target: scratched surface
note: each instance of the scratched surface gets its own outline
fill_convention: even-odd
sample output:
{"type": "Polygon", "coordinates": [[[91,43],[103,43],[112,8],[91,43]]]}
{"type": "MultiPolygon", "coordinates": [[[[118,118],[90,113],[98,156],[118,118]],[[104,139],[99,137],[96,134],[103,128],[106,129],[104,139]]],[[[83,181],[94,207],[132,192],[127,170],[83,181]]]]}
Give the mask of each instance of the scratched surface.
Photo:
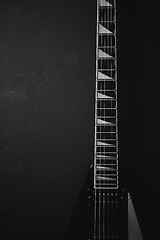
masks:
{"type": "Polygon", "coordinates": [[[94,114],[94,69],[95,39],[94,34],[95,6],[92,7],[91,19],[88,19],[89,4],[84,1],[74,3],[74,1],[17,1],[1,1],[0,6],[0,111],[0,217],[2,223],[0,229],[0,239],[54,239],[58,240],[62,239],[63,233],[71,214],[71,210],[79,191],[76,185],[81,185],[88,168],[92,160],[93,141],[92,137],[94,126],[94,118],[88,119],[89,114],[94,114]]]}
{"type": "MultiPolygon", "coordinates": [[[[95,48],[96,1],[76,0],[65,1],[53,0],[43,0],[35,1],[25,0],[5,1],[1,0],[0,5],[0,218],[2,222],[0,232],[1,239],[9,239],[13,238],[26,240],[39,239],[49,239],[62,240],[63,236],[90,165],[93,160],[94,114],[95,48]]],[[[158,37],[151,34],[157,31],[158,23],[158,1],[154,2],[153,19],[154,25],[148,25],[148,17],[151,13],[149,5],[140,0],[139,9],[132,8],[124,2],[118,7],[121,13],[119,17],[119,29],[125,38],[119,37],[119,57],[120,61],[119,65],[120,141],[121,163],[122,171],[127,178],[127,183],[136,206],[145,235],[146,240],[148,235],[152,239],[158,228],[158,217],[160,212],[158,186],[160,172],[159,155],[159,84],[159,62],[155,55],[158,50],[158,37]],[[148,51],[148,47],[155,41],[157,48],[152,51],[148,51]],[[154,84],[150,85],[151,80],[154,84]]]]}

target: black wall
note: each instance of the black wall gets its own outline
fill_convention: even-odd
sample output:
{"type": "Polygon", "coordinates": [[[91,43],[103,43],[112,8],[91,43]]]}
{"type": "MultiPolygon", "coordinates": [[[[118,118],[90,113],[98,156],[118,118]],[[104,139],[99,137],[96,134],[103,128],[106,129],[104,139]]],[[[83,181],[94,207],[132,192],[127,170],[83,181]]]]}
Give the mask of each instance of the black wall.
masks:
{"type": "MultiPolygon", "coordinates": [[[[62,240],[66,228],[93,159],[94,129],[95,58],[96,1],[60,1],[56,0],[24,1],[0,1],[0,150],[0,212],[1,228],[0,235],[3,240],[16,237],[18,239],[51,239],[62,240]]],[[[159,184],[160,169],[159,152],[160,119],[159,114],[159,78],[160,74],[159,61],[159,4],[157,0],[152,4],[142,0],[136,3],[125,1],[118,3],[118,32],[119,116],[120,163],[122,178],[131,194],[137,214],[145,239],[155,239],[159,224],[160,203],[159,184]]]]}

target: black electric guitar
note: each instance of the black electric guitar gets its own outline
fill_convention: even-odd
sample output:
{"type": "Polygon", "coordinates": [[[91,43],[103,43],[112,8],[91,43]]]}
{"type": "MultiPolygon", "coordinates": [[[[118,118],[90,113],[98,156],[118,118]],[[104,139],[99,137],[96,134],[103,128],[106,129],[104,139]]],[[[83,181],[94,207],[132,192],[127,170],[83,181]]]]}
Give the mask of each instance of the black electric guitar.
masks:
{"type": "Polygon", "coordinates": [[[142,240],[142,236],[138,224],[132,203],[128,193],[122,186],[119,171],[118,137],[118,120],[117,97],[117,54],[116,31],[116,0],[111,0],[107,1],[103,0],[97,0],[97,14],[96,55],[96,81],[95,104],[95,138],[94,159],[94,163],[90,170],[86,184],[88,186],[83,188],[81,196],[77,205],[77,210],[73,217],[69,228],[64,239],[77,240],[142,240]]]}

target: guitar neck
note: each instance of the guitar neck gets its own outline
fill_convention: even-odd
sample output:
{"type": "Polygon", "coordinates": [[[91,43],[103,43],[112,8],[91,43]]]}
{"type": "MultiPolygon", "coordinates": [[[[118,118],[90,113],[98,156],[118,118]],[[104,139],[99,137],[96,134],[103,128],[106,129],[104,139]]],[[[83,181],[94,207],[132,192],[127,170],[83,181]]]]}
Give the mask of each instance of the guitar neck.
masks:
{"type": "Polygon", "coordinates": [[[117,60],[116,37],[116,4],[115,0],[106,1],[104,0],[97,0],[97,28],[96,43],[97,41],[96,50],[96,79],[95,120],[95,146],[94,169],[94,189],[118,189],[118,130],[117,107],[117,60]]]}

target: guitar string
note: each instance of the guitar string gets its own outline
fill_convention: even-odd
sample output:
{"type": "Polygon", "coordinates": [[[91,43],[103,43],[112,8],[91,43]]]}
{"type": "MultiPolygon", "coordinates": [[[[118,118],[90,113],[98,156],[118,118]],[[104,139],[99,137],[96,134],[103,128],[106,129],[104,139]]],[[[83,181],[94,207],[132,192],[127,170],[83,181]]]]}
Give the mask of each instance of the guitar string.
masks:
{"type": "MultiPolygon", "coordinates": [[[[110,206],[111,210],[110,208],[111,214],[110,220],[111,222],[111,238],[113,235],[113,231],[112,233],[113,229],[113,190],[110,195],[110,199],[111,197],[110,202],[110,206]]],[[[111,98],[111,114],[113,114],[113,109],[112,111],[113,105],[112,99],[111,98]]],[[[112,137],[110,138],[113,138],[113,126],[111,126],[111,135],[112,137]]],[[[113,175],[113,171],[111,171],[111,178],[113,175]]],[[[112,10],[111,12],[111,19],[112,17],[112,10]]],[[[113,165],[111,165],[111,168],[113,168],[113,165]]],[[[112,68],[112,63],[111,65],[111,70],[112,68]]],[[[115,95],[114,93],[113,97],[115,95]]],[[[113,41],[112,44],[113,46],[113,41]]],[[[114,32],[113,33],[114,35],[114,32]]]]}
{"type": "MultiPolygon", "coordinates": [[[[117,25],[116,19],[117,21],[116,16],[117,7],[116,4],[116,0],[114,0],[115,10],[115,15],[114,17],[113,15],[113,20],[115,20],[114,27],[115,27],[115,46],[116,44],[115,49],[115,63],[116,67],[115,65],[116,73],[116,87],[115,85],[116,89],[116,116],[118,117],[117,109],[118,105],[117,103],[118,99],[117,101],[118,96],[117,81],[117,70],[118,72],[117,65],[117,38],[116,23],[117,25]],[[115,19],[114,18],[115,16],[115,19]]],[[[117,235],[117,198],[116,200],[117,196],[115,196],[115,225],[114,223],[115,229],[115,235],[117,235]]],[[[116,118],[116,156],[118,160],[118,125],[117,127],[118,122],[116,118]]],[[[116,170],[118,170],[118,164],[116,167],[116,170]]],[[[117,176],[118,175],[118,171],[116,171],[117,176]]],[[[115,177],[118,178],[118,176],[115,177]]]]}
{"type": "MultiPolygon", "coordinates": [[[[101,206],[102,212],[101,221],[102,221],[100,226],[101,228],[101,236],[103,237],[104,226],[103,225],[103,215],[104,217],[103,210],[103,190],[100,191],[102,192],[101,198],[102,202],[101,206]]],[[[102,177],[101,187],[102,190],[103,183],[105,180],[102,178],[105,177],[104,175],[103,177],[103,169],[101,168],[100,172],[102,177]]],[[[101,102],[100,107],[100,112],[99,110],[101,117],[102,115],[102,111],[104,110],[101,110],[103,106],[103,103],[102,105],[103,98],[99,101],[101,102]]],[[[101,7],[101,19],[99,20],[103,20],[104,16],[102,15],[103,13],[103,7],[101,7]]],[[[105,68],[103,66],[103,57],[100,59],[101,63],[101,69],[105,68]]],[[[104,87],[102,83],[101,81],[101,91],[103,95],[104,93],[103,89],[104,87]]],[[[102,133],[103,135],[102,125],[101,128],[101,133],[102,131],[101,138],[101,143],[103,142],[102,133]]],[[[100,146],[101,151],[101,155],[105,154],[103,152],[103,146],[100,146]]],[[[102,162],[103,163],[101,160],[101,165],[102,167],[102,162]]],[[[103,42],[101,45],[102,47],[103,42]]]]}
{"type": "MultiPolygon", "coordinates": [[[[111,203],[112,207],[112,236],[115,236],[116,235],[115,230],[115,222],[116,222],[115,218],[116,218],[115,214],[115,210],[114,206],[115,202],[115,191],[112,196],[112,205],[111,203]]],[[[115,42],[114,50],[115,50],[114,64],[113,68],[115,69],[115,73],[117,71],[116,60],[116,28],[115,30],[116,21],[113,25],[113,31],[115,42]]],[[[115,83],[115,90],[114,88],[115,94],[114,92],[115,98],[116,104],[117,102],[117,86],[115,83]]],[[[115,10],[116,12],[116,4],[114,0],[113,12],[111,13],[114,14],[115,10]]],[[[116,142],[116,146],[115,144],[116,150],[116,159],[117,157],[117,140],[116,142]]],[[[116,116],[114,117],[117,117],[117,105],[116,108],[115,112],[116,116]]],[[[116,127],[116,140],[117,138],[117,125],[116,127]]],[[[114,17],[114,15],[112,17],[112,21],[114,17]]],[[[112,165],[112,169],[114,169],[113,167],[112,165]]],[[[116,177],[114,176],[117,179],[117,177],[116,175],[116,177]]],[[[115,168],[117,169],[117,167],[115,168]]],[[[116,172],[117,175],[117,171],[116,172]]],[[[114,175],[114,171],[113,174],[114,175]]]]}
{"type": "MultiPolygon", "coordinates": [[[[115,1],[115,8],[116,6],[115,13],[115,24],[116,40],[116,49],[115,47],[116,53],[116,70],[117,68],[116,75],[116,82],[117,98],[118,98],[118,89],[117,74],[118,69],[117,62],[117,9],[116,0],[115,1]]],[[[118,192],[117,190],[116,203],[116,218],[115,216],[116,222],[116,235],[118,238],[118,192]]],[[[118,149],[119,151],[118,146],[118,136],[117,134],[117,139],[116,143],[117,149],[117,158],[119,161],[119,156],[118,153],[119,153],[118,149]]],[[[118,160],[117,163],[117,180],[118,182],[119,181],[118,178],[118,170],[119,172],[118,165],[118,160]]],[[[118,115],[118,99],[117,100],[116,106],[117,110],[116,110],[117,112],[117,117],[118,115]]],[[[117,121],[117,125],[116,127],[118,133],[118,119],[117,121]]],[[[119,183],[117,182],[117,187],[119,183]]]]}
{"type": "Polygon", "coordinates": [[[98,44],[98,38],[99,26],[98,22],[99,14],[99,0],[97,0],[97,20],[96,37],[96,85],[95,102],[96,100],[95,105],[95,154],[94,158],[95,156],[94,163],[94,184],[95,188],[94,201],[94,240],[96,240],[97,230],[97,191],[96,186],[97,178],[96,174],[97,158],[97,85],[98,75],[97,62],[98,50],[97,50],[99,42],[98,44]]]}
{"type": "MultiPolygon", "coordinates": [[[[103,204],[103,239],[105,240],[105,229],[106,231],[105,226],[105,220],[106,208],[104,200],[105,200],[105,191],[104,189],[103,204]]],[[[105,9],[104,14],[104,22],[107,21],[108,18],[107,9],[105,9]]],[[[104,91],[106,88],[106,81],[108,80],[105,80],[103,84],[104,84],[104,91]]],[[[105,113],[106,105],[104,105],[104,117],[105,115],[105,113]]],[[[106,155],[105,149],[105,145],[104,148],[104,155],[106,155]]],[[[104,48],[105,51],[103,52],[106,52],[106,45],[104,48]]],[[[104,171],[104,176],[106,176],[105,172],[105,168],[104,171]]],[[[106,136],[105,138],[105,144],[106,142],[106,136]]],[[[104,60],[107,61],[107,60],[108,59],[104,60]]],[[[105,117],[103,118],[106,119],[105,117]]],[[[105,184],[105,179],[104,182],[105,184]]],[[[106,102],[105,100],[104,102],[106,102]]],[[[107,43],[106,44],[107,46],[107,43]]]]}
{"type": "MultiPolygon", "coordinates": [[[[100,185],[99,183],[100,187],[98,188],[100,188],[99,191],[99,240],[101,237],[101,178],[100,179],[100,185]]],[[[100,3],[99,6],[99,22],[101,19],[101,14],[102,12],[100,8],[100,3]]],[[[102,135],[102,128],[100,125],[100,141],[101,143],[102,135]]],[[[101,99],[99,99],[99,104],[101,110],[102,103],[101,99]]],[[[100,59],[100,69],[102,69],[102,62],[100,59]]],[[[101,156],[100,159],[100,166],[102,165],[102,161],[101,156]]],[[[102,88],[101,84],[99,84],[100,90],[101,93],[101,88],[102,88]]],[[[102,46],[102,37],[101,40],[100,46],[102,46]]],[[[101,151],[101,147],[100,149],[100,157],[102,154],[101,151]]],[[[101,173],[101,169],[99,172],[101,173]]],[[[99,53],[99,48],[98,51],[99,53]]],[[[99,175],[101,176],[101,174],[99,175]]],[[[100,114],[100,111],[99,112],[100,114]]]]}
{"type": "MultiPolygon", "coordinates": [[[[107,199],[108,205],[107,213],[108,217],[108,229],[107,234],[109,237],[110,233],[110,203],[109,199],[110,195],[110,190],[109,188],[108,193],[107,199]]],[[[108,22],[110,19],[110,9],[108,6],[108,22]]],[[[107,45],[110,46],[109,38],[109,34],[108,36],[108,41],[107,45]]],[[[111,135],[111,140],[112,138],[112,125],[111,127],[111,131],[110,129],[111,135]]],[[[111,98],[110,107],[111,109],[112,106],[112,100],[111,98]]],[[[107,29],[110,30],[108,25],[110,24],[107,22],[107,29]]],[[[108,62],[110,61],[109,59],[108,62]]]]}
{"type": "MultiPolygon", "coordinates": [[[[98,211],[98,216],[97,231],[98,239],[100,239],[100,230],[99,232],[100,228],[99,226],[100,224],[100,205],[99,207],[100,203],[99,198],[100,190],[98,190],[98,207],[97,205],[98,211]]],[[[100,15],[99,8],[99,1],[98,4],[98,22],[99,20],[99,13],[100,15]]],[[[99,51],[97,48],[98,56],[99,58],[99,51]]],[[[97,115],[99,119],[98,113],[98,111],[97,109],[97,115]]],[[[97,89],[97,96],[98,94],[98,87],[97,89]]],[[[97,65],[98,63],[98,57],[97,59],[97,65]]],[[[98,95],[97,98],[98,100],[98,95]]],[[[100,135],[101,137],[101,132],[100,135]]],[[[98,67],[99,69],[99,66],[98,67]]]]}

